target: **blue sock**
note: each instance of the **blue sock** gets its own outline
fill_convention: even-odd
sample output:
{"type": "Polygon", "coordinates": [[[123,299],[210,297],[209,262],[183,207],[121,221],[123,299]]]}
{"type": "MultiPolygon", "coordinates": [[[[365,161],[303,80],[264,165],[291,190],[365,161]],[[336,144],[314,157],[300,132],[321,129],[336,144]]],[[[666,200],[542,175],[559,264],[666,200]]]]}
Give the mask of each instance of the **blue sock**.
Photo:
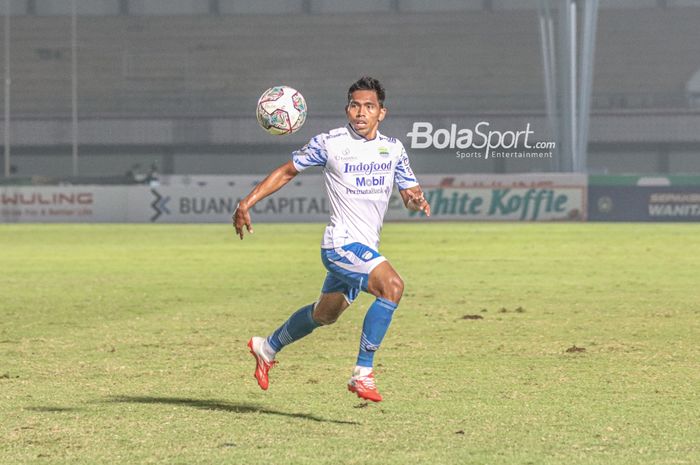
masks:
{"type": "Polygon", "coordinates": [[[277,352],[287,345],[310,334],[314,329],[321,325],[315,321],[312,316],[314,303],[301,308],[291,315],[287,321],[270,335],[267,340],[271,347],[277,352]]]}
{"type": "Polygon", "coordinates": [[[359,352],[356,365],[366,367],[373,367],[374,354],[379,347],[388,329],[394,312],[398,304],[382,298],[377,298],[374,303],[370,306],[364,320],[359,352]]]}

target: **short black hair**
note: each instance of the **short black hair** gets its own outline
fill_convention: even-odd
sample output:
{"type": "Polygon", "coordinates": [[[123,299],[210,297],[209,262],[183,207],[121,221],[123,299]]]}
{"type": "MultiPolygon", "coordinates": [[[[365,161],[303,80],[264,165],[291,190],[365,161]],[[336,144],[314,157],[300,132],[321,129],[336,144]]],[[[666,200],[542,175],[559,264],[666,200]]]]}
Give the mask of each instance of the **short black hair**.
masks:
{"type": "Polygon", "coordinates": [[[352,98],[352,93],[358,90],[373,90],[376,92],[377,96],[380,106],[384,106],[385,94],[385,90],[383,86],[380,81],[372,77],[367,76],[363,76],[351,85],[348,91],[347,96],[349,104],[352,98]]]}

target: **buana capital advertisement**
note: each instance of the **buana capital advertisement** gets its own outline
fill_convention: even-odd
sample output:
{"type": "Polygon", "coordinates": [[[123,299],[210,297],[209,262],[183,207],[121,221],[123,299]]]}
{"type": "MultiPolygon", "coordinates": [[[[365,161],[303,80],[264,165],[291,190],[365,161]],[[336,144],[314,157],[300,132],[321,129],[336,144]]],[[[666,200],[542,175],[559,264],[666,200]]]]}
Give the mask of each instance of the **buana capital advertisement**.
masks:
{"type": "MultiPolygon", "coordinates": [[[[147,209],[140,214],[147,217],[147,221],[157,223],[220,223],[229,221],[239,201],[244,197],[263,179],[259,176],[232,176],[226,184],[219,182],[203,183],[195,187],[184,187],[173,182],[170,186],[154,187],[149,190],[149,200],[141,203],[141,208],[147,209]]],[[[278,192],[264,199],[251,208],[251,214],[254,222],[271,222],[328,221],[329,209],[321,176],[310,175],[296,178],[278,192]]]]}

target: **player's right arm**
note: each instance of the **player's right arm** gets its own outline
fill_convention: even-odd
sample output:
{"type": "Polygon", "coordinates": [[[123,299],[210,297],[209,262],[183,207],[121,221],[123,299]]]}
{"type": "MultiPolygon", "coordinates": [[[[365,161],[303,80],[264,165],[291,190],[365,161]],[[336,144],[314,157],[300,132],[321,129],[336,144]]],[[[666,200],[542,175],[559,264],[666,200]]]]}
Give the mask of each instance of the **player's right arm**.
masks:
{"type": "Polygon", "coordinates": [[[237,207],[232,220],[237,234],[243,239],[243,227],[247,229],[249,233],[253,233],[249,211],[256,203],[280,189],[299,173],[312,166],[325,166],[328,156],[325,144],[326,134],[318,134],[299,150],[293,152],[291,160],[274,170],[243,199],[237,207]]]}
{"type": "Polygon", "coordinates": [[[279,190],[296,176],[299,172],[295,167],[293,162],[290,160],[274,170],[261,182],[243,199],[239,203],[233,215],[232,221],[237,235],[239,235],[242,241],[244,234],[243,228],[245,227],[249,233],[253,233],[249,209],[253,207],[256,203],[279,190]]]}

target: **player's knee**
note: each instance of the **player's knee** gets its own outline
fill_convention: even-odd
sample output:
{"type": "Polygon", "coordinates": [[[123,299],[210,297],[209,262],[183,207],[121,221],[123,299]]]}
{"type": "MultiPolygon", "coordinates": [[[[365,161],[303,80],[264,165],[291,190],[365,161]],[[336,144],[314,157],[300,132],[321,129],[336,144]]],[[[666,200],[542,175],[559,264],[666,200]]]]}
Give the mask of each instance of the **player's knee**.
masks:
{"type": "Polygon", "coordinates": [[[321,307],[317,305],[314,309],[312,316],[314,320],[319,324],[323,326],[328,325],[335,323],[339,318],[339,317],[348,305],[346,302],[342,302],[333,308],[332,306],[325,305],[321,307]]]}
{"type": "Polygon", "coordinates": [[[320,325],[323,326],[330,325],[334,323],[338,320],[338,315],[314,315],[313,317],[316,322],[320,325]]]}
{"type": "Polygon", "coordinates": [[[400,302],[404,289],[404,282],[398,275],[394,275],[389,279],[385,288],[385,294],[383,297],[396,303],[400,302]]]}

